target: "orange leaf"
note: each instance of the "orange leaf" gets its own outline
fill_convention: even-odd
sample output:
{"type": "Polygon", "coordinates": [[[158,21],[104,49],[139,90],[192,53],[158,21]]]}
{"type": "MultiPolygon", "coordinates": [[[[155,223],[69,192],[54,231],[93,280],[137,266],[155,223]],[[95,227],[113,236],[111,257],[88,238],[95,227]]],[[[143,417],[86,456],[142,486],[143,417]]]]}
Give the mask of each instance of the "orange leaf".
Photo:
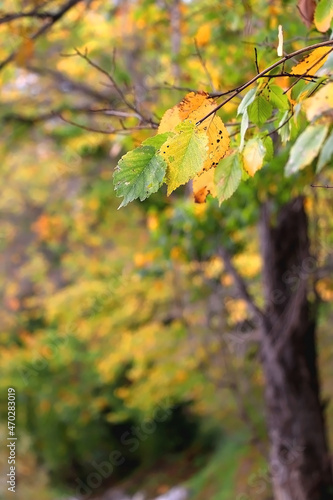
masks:
{"type": "Polygon", "coordinates": [[[203,203],[206,201],[206,197],[210,194],[214,197],[218,196],[217,195],[216,188],[214,181],[214,177],[215,169],[213,168],[198,176],[193,179],[193,191],[194,199],[196,203],[203,203]]]}
{"type": "Polygon", "coordinates": [[[26,65],[31,59],[34,53],[34,45],[33,41],[29,38],[25,38],[22,43],[16,54],[15,60],[19,66],[26,66],[26,65]]]}

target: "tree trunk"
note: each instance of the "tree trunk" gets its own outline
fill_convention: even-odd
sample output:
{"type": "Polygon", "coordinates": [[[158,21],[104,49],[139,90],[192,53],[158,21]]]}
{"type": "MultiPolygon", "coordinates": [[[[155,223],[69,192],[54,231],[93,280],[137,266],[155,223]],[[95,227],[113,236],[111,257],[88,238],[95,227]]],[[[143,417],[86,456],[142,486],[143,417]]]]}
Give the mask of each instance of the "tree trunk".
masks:
{"type": "Polygon", "coordinates": [[[262,344],[262,360],[266,383],[265,395],[268,427],[270,442],[270,464],[275,500],[333,500],[332,474],[329,456],[323,407],[320,397],[320,388],[317,365],[316,338],[316,313],[314,305],[310,301],[309,283],[315,267],[315,261],[309,254],[308,223],[304,208],[304,199],[298,196],[281,209],[275,226],[271,227],[267,204],[263,210],[262,227],[262,246],[264,262],[264,275],[266,306],[262,344]]]}

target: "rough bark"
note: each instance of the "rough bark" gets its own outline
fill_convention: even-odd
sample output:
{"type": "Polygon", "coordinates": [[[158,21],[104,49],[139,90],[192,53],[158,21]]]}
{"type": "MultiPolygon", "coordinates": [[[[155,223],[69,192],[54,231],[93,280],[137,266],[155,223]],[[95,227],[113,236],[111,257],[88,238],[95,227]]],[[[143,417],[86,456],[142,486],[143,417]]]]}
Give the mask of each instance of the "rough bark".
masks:
{"type": "Polygon", "coordinates": [[[264,206],[262,221],[262,246],[264,262],[264,274],[266,305],[262,344],[262,360],[266,381],[266,390],[265,394],[270,445],[270,464],[275,500],[333,500],[332,475],[329,457],[323,407],[320,397],[320,387],[318,375],[316,344],[316,316],[313,306],[309,300],[309,286],[310,278],[315,266],[315,260],[310,256],[308,234],[308,223],[304,208],[304,200],[298,196],[281,209],[275,225],[271,226],[268,206],[264,206]]]}

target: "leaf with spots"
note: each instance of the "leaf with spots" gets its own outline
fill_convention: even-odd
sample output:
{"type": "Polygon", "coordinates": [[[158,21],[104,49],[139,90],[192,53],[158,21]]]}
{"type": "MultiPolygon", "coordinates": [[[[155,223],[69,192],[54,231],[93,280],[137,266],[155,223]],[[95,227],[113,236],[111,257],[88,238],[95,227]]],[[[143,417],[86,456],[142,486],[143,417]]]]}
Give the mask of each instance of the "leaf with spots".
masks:
{"type": "Polygon", "coordinates": [[[262,93],[263,95],[272,105],[280,110],[289,110],[290,106],[289,101],[287,96],[284,92],[282,88],[275,84],[268,83],[265,87],[262,93]]]}
{"type": "Polygon", "coordinates": [[[123,156],[120,160],[115,170],[113,178],[115,190],[117,196],[123,196],[124,198],[119,208],[125,206],[133,200],[138,198],[142,201],[157,191],[163,182],[167,165],[164,159],[159,153],[159,148],[163,145],[170,135],[169,133],[163,133],[155,136],[144,141],[141,146],[123,156]]]}
{"type": "Polygon", "coordinates": [[[315,94],[304,101],[303,106],[308,120],[311,121],[323,115],[331,115],[333,108],[333,82],[330,82],[318,90],[315,94]]]}
{"type": "Polygon", "coordinates": [[[329,55],[332,50],[330,47],[320,47],[315,49],[311,52],[298,63],[291,69],[291,74],[296,75],[302,75],[308,74],[313,75],[323,66],[329,55]]]}
{"type": "Polygon", "coordinates": [[[194,122],[186,119],[175,128],[176,133],[169,137],[161,148],[160,153],[162,157],[167,165],[166,177],[166,181],[168,188],[167,193],[168,195],[178,187],[187,182],[198,174],[202,169],[207,157],[207,147],[208,137],[206,133],[198,128],[194,122]]]}

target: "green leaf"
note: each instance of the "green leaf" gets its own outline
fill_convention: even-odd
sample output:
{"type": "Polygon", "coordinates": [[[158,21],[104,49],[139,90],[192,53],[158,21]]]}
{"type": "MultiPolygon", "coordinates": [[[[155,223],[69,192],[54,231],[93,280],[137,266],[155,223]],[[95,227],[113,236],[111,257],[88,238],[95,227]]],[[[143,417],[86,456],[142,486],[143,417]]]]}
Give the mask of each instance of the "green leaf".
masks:
{"type": "Polygon", "coordinates": [[[198,174],[202,169],[208,154],[208,136],[206,132],[197,128],[194,121],[186,120],[175,128],[176,133],[166,141],[162,148],[160,153],[163,157],[167,165],[166,180],[168,187],[167,193],[168,195],[178,187],[187,182],[198,174]]]}
{"type": "Polygon", "coordinates": [[[161,147],[166,141],[170,136],[172,134],[169,132],[164,132],[166,133],[158,134],[143,141],[142,145],[147,146],[153,146],[158,151],[161,147]]]}
{"type": "Polygon", "coordinates": [[[249,118],[252,122],[259,126],[263,125],[270,117],[272,113],[272,106],[265,98],[261,96],[257,96],[255,100],[247,107],[249,118]]]}
{"type": "Polygon", "coordinates": [[[254,101],[256,94],[256,88],[253,88],[245,95],[240,104],[237,111],[237,116],[244,113],[249,105],[254,101]]]}
{"type": "Polygon", "coordinates": [[[284,93],[282,88],[277,85],[273,84],[268,84],[264,89],[262,93],[263,96],[271,103],[273,107],[277,108],[280,110],[289,110],[290,106],[289,105],[289,101],[287,97],[284,93]]]}
{"type": "Polygon", "coordinates": [[[316,28],[321,32],[326,32],[330,27],[331,22],[333,15],[333,0],[320,0],[316,7],[315,12],[314,19],[316,28]]]}
{"type": "Polygon", "coordinates": [[[261,137],[263,144],[266,150],[265,156],[264,157],[264,161],[268,162],[273,158],[274,154],[274,148],[272,138],[269,136],[264,136],[266,137],[261,137]]]}
{"type": "Polygon", "coordinates": [[[242,176],[242,171],[240,154],[237,152],[232,154],[221,160],[215,170],[214,180],[216,185],[217,197],[220,204],[225,200],[231,197],[238,187],[240,183],[242,176]]]}
{"type": "Polygon", "coordinates": [[[318,125],[309,125],[298,138],[291,149],[288,161],[285,170],[286,175],[289,176],[304,168],[305,166],[309,165],[318,154],[328,132],[328,125],[316,124],[318,125]]]}
{"type": "Polygon", "coordinates": [[[142,145],[134,150],[127,153],[120,160],[114,172],[113,179],[115,190],[117,196],[123,196],[124,198],[119,208],[125,206],[130,202],[138,198],[142,201],[158,190],[162,183],[165,175],[167,165],[163,158],[159,154],[159,149],[165,142],[170,134],[164,133],[148,139],[142,143],[142,145]]]}
{"type": "Polygon", "coordinates": [[[316,172],[319,173],[323,168],[323,167],[329,163],[333,155],[333,130],[327,139],[320,152],[316,172]]]}

